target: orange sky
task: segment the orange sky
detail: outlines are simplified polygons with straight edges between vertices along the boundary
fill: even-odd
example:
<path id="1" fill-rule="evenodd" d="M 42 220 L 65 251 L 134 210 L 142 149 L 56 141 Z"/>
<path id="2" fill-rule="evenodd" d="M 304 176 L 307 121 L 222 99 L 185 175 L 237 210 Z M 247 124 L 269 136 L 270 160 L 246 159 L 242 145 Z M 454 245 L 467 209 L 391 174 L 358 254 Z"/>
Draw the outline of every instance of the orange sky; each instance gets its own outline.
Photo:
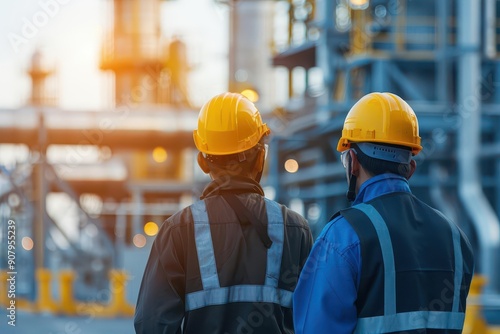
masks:
<path id="1" fill-rule="evenodd" d="M 49 64 L 55 64 L 57 69 L 57 84 L 59 95 L 59 104 L 63 109 L 78 110 L 99 110 L 109 107 L 110 100 L 106 85 L 110 76 L 98 71 L 99 49 L 107 23 L 106 3 L 111 0 L 17 0 L 0 2 L 0 102 L 0 108 L 14 108 L 22 106 L 29 95 L 29 78 L 24 72 L 35 48 L 41 48 Z M 189 78 L 191 99 L 195 105 L 199 105 L 208 98 L 226 89 L 227 75 L 227 8 L 210 0 L 177 0 L 163 3 L 161 15 L 163 35 L 168 38 L 179 34 L 187 44 L 190 63 L 193 68 Z"/>

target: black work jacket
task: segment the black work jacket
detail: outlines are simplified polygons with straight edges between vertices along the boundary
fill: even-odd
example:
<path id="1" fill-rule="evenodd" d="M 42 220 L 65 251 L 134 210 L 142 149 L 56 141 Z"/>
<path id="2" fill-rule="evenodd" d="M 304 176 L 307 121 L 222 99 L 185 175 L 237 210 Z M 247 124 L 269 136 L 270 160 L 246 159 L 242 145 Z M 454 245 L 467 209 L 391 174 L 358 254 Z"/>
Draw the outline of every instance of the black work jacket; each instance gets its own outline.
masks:
<path id="1" fill-rule="evenodd" d="M 194 205 L 180 211 L 166 220 L 154 242 L 142 281 L 137 304 L 134 324 L 137 333 L 293 333 L 292 309 L 279 303 L 218 300 L 216 303 L 193 309 L 186 301 L 186 296 L 196 296 L 205 291 L 200 271 L 200 265 L 204 266 L 206 261 L 199 261 L 192 210 Z M 266 222 L 266 208 L 270 203 L 264 198 L 262 189 L 259 184 L 248 178 L 233 177 L 225 180 L 214 180 L 205 189 L 202 197 L 208 217 L 218 280 L 221 290 L 249 286 L 258 288 L 265 285 L 268 249 L 251 223 L 239 221 L 233 209 L 221 195 L 226 194 L 233 194 L 252 212 Z M 307 258 L 313 243 L 311 233 L 306 221 L 303 217 L 284 206 L 273 202 L 280 211 L 283 218 L 283 249 L 276 289 L 264 290 L 279 294 L 287 294 L 293 292 L 297 283 L 299 274 Z M 236 294 L 231 291 L 229 300 Z"/>

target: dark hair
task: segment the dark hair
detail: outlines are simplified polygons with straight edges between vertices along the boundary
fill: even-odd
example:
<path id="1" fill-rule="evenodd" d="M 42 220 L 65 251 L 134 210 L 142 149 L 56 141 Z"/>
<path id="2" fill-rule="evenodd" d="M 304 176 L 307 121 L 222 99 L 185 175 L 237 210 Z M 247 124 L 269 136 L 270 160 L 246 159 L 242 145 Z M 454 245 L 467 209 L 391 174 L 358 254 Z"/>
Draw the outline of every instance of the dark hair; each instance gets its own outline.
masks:
<path id="1" fill-rule="evenodd" d="M 405 177 L 407 177 L 410 171 L 410 163 L 400 163 L 394 162 L 373 158 L 368 156 L 360 149 L 356 143 L 351 143 L 351 148 L 355 149 L 357 154 L 357 158 L 362 167 L 369 173 L 373 175 L 377 175 L 385 173 L 393 173 Z M 383 144 L 386 146 L 395 147 L 403 149 L 411 150 L 411 148 L 404 146 Z M 375 143 L 379 145 L 381 143 Z"/>
<path id="2" fill-rule="evenodd" d="M 258 144 L 246 151 L 238 153 L 226 155 L 210 155 L 208 154 L 204 157 L 212 171 L 223 171 L 232 172 L 235 174 L 244 174 L 252 171 L 256 162 L 257 157 L 259 151 L 264 150 L 264 142 L 262 139 Z"/>

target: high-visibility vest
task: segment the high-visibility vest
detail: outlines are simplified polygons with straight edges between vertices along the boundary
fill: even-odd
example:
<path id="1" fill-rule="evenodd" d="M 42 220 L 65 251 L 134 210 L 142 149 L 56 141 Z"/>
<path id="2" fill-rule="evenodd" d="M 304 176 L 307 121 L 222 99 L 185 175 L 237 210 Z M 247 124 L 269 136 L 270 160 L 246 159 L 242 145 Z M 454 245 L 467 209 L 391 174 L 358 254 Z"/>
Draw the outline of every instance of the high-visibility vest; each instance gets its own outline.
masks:
<path id="1" fill-rule="evenodd" d="M 358 320 L 355 333 L 394 333 L 431 328 L 430 332 L 460 332 L 463 326 L 465 314 L 465 304 L 473 269 L 473 257 L 470 245 L 457 226 L 437 211 L 428 206 L 409 193 L 394 193 L 379 197 L 369 202 L 356 205 L 340 212 L 355 230 L 360 240 L 361 264 L 360 282 L 356 304 L 358 312 Z"/>
<path id="2" fill-rule="evenodd" d="M 209 306 L 226 304 L 236 302 L 259 302 L 279 304 L 283 307 L 291 308 L 293 292 L 278 288 L 283 250 L 284 232 L 283 216 L 279 205 L 271 200 L 265 199 L 268 222 L 268 234 L 272 242 L 271 246 L 267 251 L 267 258 L 266 273 L 264 285 L 239 285 L 220 287 L 209 221 L 206 208 L 205 201 L 199 201 L 190 206 L 194 222 L 194 234 L 203 290 L 189 293 L 185 295 L 185 310 L 190 311 Z"/>

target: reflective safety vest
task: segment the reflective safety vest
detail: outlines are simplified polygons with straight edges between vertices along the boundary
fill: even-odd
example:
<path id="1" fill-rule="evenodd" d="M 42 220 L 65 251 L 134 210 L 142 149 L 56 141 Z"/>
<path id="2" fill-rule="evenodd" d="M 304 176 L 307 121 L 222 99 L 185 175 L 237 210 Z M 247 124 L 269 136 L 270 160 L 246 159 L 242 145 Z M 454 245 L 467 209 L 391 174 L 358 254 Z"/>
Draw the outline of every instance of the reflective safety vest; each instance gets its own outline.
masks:
<path id="1" fill-rule="evenodd" d="M 191 206 L 192 217 L 193 215 L 195 241 L 203 290 L 189 293 L 185 295 L 185 311 L 191 311 L 208 306 L 219 305 L 237 302 L 259 302 L 279 304 L 283 307 L 291 308 L 293 292 L 278 288 L 283 249 L 284 235 L 284 226 L 282 213 L 278 203 L 265 199 L 268 222 L 268 234 L 272 242 L 271 246 L 267 251 L 267 260 L 266 273 L 264 285 L 239 285 L 222 287 L 220 286 L 213 246 L 210 225 L 205 204 L 205 201 L 198 201 Z"/>
<path id="2" fill-rule="evenodd" d="M 471 281 L 473 268 L 473 257 L 470 245 L 457 226 L 437 211 L 428 206 L 409 193 L 394 193 L 379 197 L 369 202 L 356 205 L 340 212 L 353 227 L 360 239 L 361 265 L 360 282 L 357 301 L 358 319 L 355 333 L 392 333 L 413 331 L 420 333 L 445 333 L 462 332 L 465 314 L 465 303 Z"/>

